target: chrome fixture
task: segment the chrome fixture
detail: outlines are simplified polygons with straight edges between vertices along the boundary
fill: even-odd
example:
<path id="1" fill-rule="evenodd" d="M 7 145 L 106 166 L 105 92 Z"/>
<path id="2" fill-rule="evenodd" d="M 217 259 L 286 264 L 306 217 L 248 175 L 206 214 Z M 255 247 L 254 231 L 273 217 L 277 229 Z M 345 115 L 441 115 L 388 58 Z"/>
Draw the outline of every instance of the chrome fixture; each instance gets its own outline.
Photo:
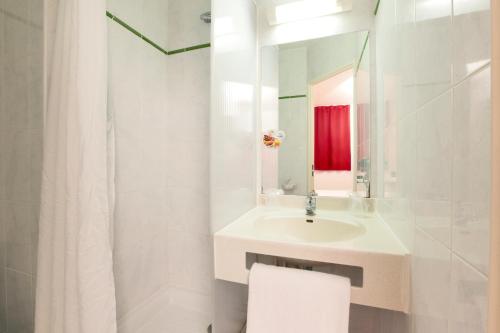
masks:
<path id="1" fill-rule="evenodd" d="M 365 186 L 365 196 L 366 198 L 370 198 L 371 194 L 370 181 L 368 173 L 363 174 L 365 175 L 357 175 L 356 178 L 356 183 L 359 184 L 364 184 Z"/>
<path id="2" fill-rule="evenodd" d="M 207 11 L 209 12 L 206 12 L 200 15 L 200 19 L 206 23 L 211 23 L 211 11 Z"/>
<path id="3" fill-rule="evenodd" d="M 314 190 L 310 192 L 306 198 L 306 208 L 305 206 L 306 211 L 306 215 L 311 216 L 315 216 L 316 206 L 316 199 L 317 195 L 315 191 Z"/>

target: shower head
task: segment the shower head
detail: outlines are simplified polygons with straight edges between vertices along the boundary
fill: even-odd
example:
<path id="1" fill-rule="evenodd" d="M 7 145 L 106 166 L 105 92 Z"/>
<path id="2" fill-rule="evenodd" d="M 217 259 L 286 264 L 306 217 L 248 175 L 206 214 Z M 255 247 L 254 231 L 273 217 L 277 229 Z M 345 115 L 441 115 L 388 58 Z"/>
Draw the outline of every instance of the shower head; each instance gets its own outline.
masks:
<path id="1" fill-rule="evenodd" d="M 209 11 L 207 12 L 206 12 L 200 15 L 200 19 L 206 23 L 211 23 L 211 12 Z"/>

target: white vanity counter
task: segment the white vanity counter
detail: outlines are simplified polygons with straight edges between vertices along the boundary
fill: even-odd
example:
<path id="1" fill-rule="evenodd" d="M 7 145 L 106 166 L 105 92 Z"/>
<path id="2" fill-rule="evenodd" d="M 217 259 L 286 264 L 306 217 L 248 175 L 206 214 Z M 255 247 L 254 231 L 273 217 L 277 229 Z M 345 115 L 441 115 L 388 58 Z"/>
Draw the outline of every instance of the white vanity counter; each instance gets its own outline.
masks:
<path id="1" fill-rule="evenodd" d="M 248 280 L 247 254 L 254 254 L 357 267 L 362 273 L 362 286 L 353 286 L 351 298 L 353 303 L 406 312 L 408 311 L 409 276 L 409 253 L 384 222 L 372 213 L 355 213 L 344 210 L 317 210 L 315 217 L 306 216 L 304 209 L 289 207 L 273 207 L 259 206 L 248 212 L 215 234 L 214 239 L 215 275 L 217 279 L 246 284 Z"/>

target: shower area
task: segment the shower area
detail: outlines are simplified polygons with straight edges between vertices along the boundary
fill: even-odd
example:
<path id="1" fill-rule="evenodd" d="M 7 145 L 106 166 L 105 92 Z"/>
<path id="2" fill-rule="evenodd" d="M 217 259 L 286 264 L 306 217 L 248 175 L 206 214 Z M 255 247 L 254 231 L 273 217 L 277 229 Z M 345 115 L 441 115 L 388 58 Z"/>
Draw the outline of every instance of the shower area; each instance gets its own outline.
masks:
<path id="1" fill-rule="evenodd" d="M 113 259 L 116 294 L 116 313 L 118 332 L 206 332 L 212 317 L 212 250 L 209 226 L 208 179 L 209 94 L 210 88 L 210 0 L 183 1 L 179 0 L 108 0 L 103 15 L 107 21 L 107 96 L 108 126 L 113 133 L 114 177 L 114 199 L 112 219 Z M 60 64 L 51 62 L 58 17 L 58 0 L 0 0 L 0 333 L 30 333 L 34 331 L 35 291 L 37 280 L 37 248 L 41 196 L 44 116 L 51 73 Z"/>

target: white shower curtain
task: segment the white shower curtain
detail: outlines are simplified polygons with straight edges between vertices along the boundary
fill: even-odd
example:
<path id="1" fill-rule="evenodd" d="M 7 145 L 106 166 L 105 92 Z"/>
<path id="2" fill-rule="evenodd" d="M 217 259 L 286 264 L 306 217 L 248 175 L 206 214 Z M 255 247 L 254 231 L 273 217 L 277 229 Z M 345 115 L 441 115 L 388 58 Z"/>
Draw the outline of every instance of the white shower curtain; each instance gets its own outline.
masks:
<path id="1" fill-rule="evenodd" d="M 49 72 L 44 134 L 44 155 L 40 220 L 35 325 L 35 333 L 101 333 L 116 332 L 116 309 L 114 280 L 112 266 L 111 222 L 110 177 L 108 161 L 107 116 L 106 104 L 107 84 L 107 48 L 105 0 L 59 0 L 51 63 L 53 68 Z"/>

